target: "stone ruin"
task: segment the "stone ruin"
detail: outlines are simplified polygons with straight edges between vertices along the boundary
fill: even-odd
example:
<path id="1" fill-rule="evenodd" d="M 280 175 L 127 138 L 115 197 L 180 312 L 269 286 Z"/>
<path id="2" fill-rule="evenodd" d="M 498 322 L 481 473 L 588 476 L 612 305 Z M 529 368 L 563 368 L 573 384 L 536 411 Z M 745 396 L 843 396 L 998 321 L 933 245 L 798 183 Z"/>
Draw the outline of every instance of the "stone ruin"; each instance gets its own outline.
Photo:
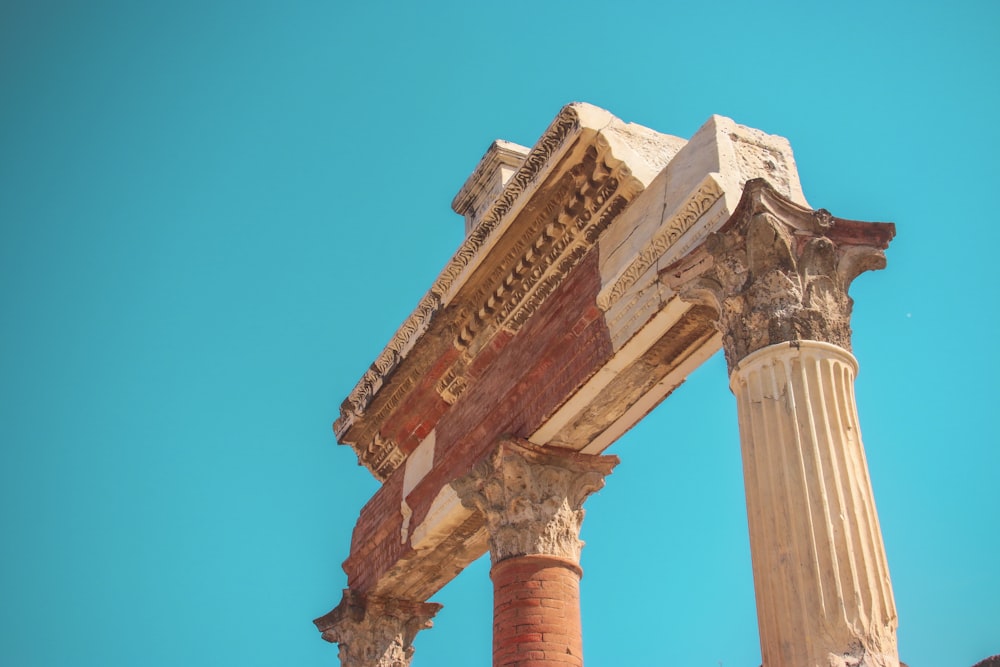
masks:
<path id="1" fill-rule="evenodd" d="M 490 551 L 494 592 L 493 665 L 529 667 L 583 665 L 579 599 L 582 506 L 619 461 L 600 453 L 654 408 L 720 347 L 724 349 L 738 411 L 763 664 L 768 667 L 839 666 L 899 667 L 895 605 L 856 412 L 848 287 L 861 272 L 883 268 L 894 225 L 843 220 L 806 203 L 788 141 L 713 115 L 688 141 L 624 121 L 585 103 L 563 108 L 533 148 L 495 141 L 453 201 L 453 209 L 465 218 L 466 238 L 430 289 L 343 403 L 333 431 L 383 484 L 361 511 L 345 562 L 349 585 L 336 609 L 314 621 L 326 640 L 338 643 L 343 667 L 409 666 L 413 639 L 441 607 L 427 600 L 474 560 Z"/>

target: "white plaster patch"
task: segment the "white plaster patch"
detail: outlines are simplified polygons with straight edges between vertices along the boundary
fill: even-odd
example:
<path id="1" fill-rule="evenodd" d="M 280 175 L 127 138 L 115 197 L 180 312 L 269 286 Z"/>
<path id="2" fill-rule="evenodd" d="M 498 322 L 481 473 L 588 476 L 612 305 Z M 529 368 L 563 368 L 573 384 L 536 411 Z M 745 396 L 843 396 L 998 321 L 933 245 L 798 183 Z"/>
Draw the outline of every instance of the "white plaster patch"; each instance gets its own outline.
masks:
<path id="1" fill-rule="evenodd" d="M 402 494 L 405 499 L 422 478 L 429 472 L 433 465 L 436 438 L 435 431 L 431 432 L 408 457 L 405 465 Z"/>

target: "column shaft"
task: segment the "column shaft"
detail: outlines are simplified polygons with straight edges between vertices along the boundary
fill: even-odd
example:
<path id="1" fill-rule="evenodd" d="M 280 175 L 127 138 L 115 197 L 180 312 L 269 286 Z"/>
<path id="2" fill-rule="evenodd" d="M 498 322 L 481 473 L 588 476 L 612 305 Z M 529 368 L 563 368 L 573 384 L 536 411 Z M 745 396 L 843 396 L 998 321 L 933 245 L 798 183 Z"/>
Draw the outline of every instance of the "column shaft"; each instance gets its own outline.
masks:
<path id="1" fill-rule="evenodd" d="M 737 399 L 744 465 L 749 526 L 763 658 L 765 667 L 844 666 L 899 667 L 896 637 L 897 619 L 882 540 L 860 434 L 853 387 L 858 364 L 849 352 L 833 344 L 802 341 L 770 345 L 743 358 L 731 374 L 731 388 Z"/>
<path id="2" fill-rule="evenodd" d="M 543 667 L 561 666 L 583 667 L 582 639 L 579 597 L 580 568 L 573 562 L 549 556 L 530 555 L 511 558 L 494 565 L 491 572 L 494 588 L 494 620 L 493 663 L 494 667 Z"/>

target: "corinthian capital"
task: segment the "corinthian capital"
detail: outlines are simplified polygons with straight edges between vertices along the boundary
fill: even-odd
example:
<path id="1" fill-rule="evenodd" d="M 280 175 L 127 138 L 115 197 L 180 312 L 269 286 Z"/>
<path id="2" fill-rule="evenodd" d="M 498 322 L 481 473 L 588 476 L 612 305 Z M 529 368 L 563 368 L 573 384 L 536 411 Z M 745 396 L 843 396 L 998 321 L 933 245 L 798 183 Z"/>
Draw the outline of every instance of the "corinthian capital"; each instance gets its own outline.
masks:
<path id="1" fill-rule="evenodd" d="M 339 644 L 339 655 L 342 667 L 409 667 L 414 650 L 412 644 L 417 633 L 422 629 L 432 627 L 432 618 L 441 608 L 440 604 L 363 595 L 346 588 L 341 603 L 330 613 L 314 621 L 325 640 Z"/>
<path id="2" fill-rule="evenodd" d="M 578 537 L 584 514 L 582 504 L 587 497 L 604 486 L 604 479 L 619 462 L 618 457 L 580 454 L 572 451 L 538 447 L 524 440 L 505 439 L 464 477 L 451 483 L 465 506 L 483 513 L 489 530 L 491 558 L 494 564 L 511 557 L 526 555 L 550 555 L 578 562 L 583 543 Z"/>
<path id="3" fill-rule="evenodd" d="M 892 223 L 869 223 L 836 218 L 824 209 L 810 210 L 783 197 L 763 179 L 747 181 L 741 201 L 729 220 L 689 255 L 664 270 L 669 285 L 684 299 L 714 307 L 719 314 L 719 325 L 730 371 L 748 354 L 773 344 L 801 340 L 828 342 L 850 350 L 852 299 L 847 295 L 850 284 L 861 272 L 885 268 L 884 252 L 896 231 Z"/>

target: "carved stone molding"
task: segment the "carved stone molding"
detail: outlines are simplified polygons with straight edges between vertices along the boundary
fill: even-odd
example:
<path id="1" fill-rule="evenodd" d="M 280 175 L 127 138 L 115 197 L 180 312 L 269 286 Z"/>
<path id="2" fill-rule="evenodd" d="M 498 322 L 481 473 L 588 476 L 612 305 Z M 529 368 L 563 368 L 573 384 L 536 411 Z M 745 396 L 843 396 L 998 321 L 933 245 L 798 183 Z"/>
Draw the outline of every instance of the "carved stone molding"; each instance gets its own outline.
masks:
<path id="1" fill-rule="evenodd" d="M 589 147 L 576 165 L 564 175 L 554 189 L 555 193 L 525 228 L 523 239 L 506 256 L 494 278 L 476 298 L 480 305 L 460 329 L 454 345 L 464 351 L 475 345 L 481 347 L 490 334 L 502 328 L 515 333 L 597 241 L 598 237 L 642 186 L 631 177 L 628 167 L 611 156 L 609 142 L 598 136 L 596 146 Z"/>
<path id="2" fill-rule="evenodd" d="M 449 292 L 453 284 L 469 265 L 473 263 L 495 228 L 517 199 L 536 179 L 550 160 L 562 147 L 565 141 L 579 126 L 579 114 L 572 104 L 563 108 L 529 154 L 520 168 L 511 179 L 500 196 L 483 216 L 481 222 L 469 234 L 452 260 L 445 268 L 413 314 L 403 324 L 345 401 L 345 407 L 335 427 L 338 434 L 344 432 L 355 418 L 364 413 L 389 372 L 396 367 L 416 337 L 426 328 L 441 302 L 441 296 Z"/>
<path id="3" fill-rule="evenodd" d="M 383 482 L 406 457 L 393 443 L 379 439 L 377 430 L 411 392 L 427 369 L 416 363 L 401 369 L 419 339 L 436 325 L 435 339 L 450 339 L 462 355 L 435 384 L 436 391 L 448 405 L 456 403 L 468 384 L 466 367 L 498 332 L 516 333 L 595 245 L 600 235 L 644 187 L 625 162 L 615 157 L 611 142 L 596 129 L 581 126 L 581 114 L 590 114 L 585 105 L 570 105 L 564 108 L 482 216 L 423 299 L 343 403 L 333 429 L 339 442 L 352 446 L 364 466 Z M 518 219 L 516 233 L 504 236 L 501 252 L 493 246 L 503 227 L 544 175 L 549 174 L 554 165 L 565 172 L 542 193 L 540 203 Z M 490 251 L 497 254 L 490 275 L 474 275 L 473 271 Z M 457 300 L 458 290 L 468 284 L 468 293 Z M 591 142 L 578 149 L 576 141 Z"/>
<path id="4" fill-rule="evenodd" d="M 850 318 L 853 301 L 848 295 L 849 284 L 863 271 L 885 268 L 884 250 L 896 232 L 892 223 L 869 223 L 836 218 L 824 209 L 810 210 L 787 200 L 762 178 L 748 181 L 741 200 L 729 221 L 689 255 L 663 271 L 670 285 L 683 299 L 712 306 L 719 314 L 719 325 L 730 373 L 746 355 L 775 343 L 809 340 L 832 343 L 850 351 Z"/>
<path id="5" fill-rule="evenodd" d="M 341 603 L 330 613 L 314 621 L 326 641 L 338 643 L 341 667 L 409 667 L 414 650 L 412 643 L 419 630 L 432 627 L 432 618 L 442 608 L 440 604 L 362 595 L 346 588 Z"/>
<path id="6" fill-rule="evenodd" d="M 527 441 L 510 438 L 502 440 L 489 456 L 480 462 L 464 477 L 451 484 L 466 507 L 480 511 L 485 517 L 490 536 L 491 560 L 495 564 L 508 558 L 526 555 L 550 555 L 578 563 L 583 542 L 579 538 L 579 530 L 585 513 L 581 506 L 587 497 L 604 486 L 604 479 L 619 462 L 617 456 L 598 456 L 535 446 Z"/>
<path id="7" fill-rule="evenodd" d="M 707 213 L 724 194 L 723 187 L 717 180 L 718 175 L 710 173 L 682 205 L 668 218 L 662 223 L 659 230 L 622 273 L 598 295 L 597 303 L 602 310 L 607 311 L 669 250 L 673 247 L 686 232 Z"/>
<path id="8" fill-rule="evenodd" d="M 431 319 L 440 307 L 440 296 L 432 290 L 424 296 L 414 312 L 403 324 L 383 351 L 366 372 L 345 401 L 344 406 L 350 406 L 350 413 L 342 407 L 340 417 L 334 425 L 334 429 L 338 436 L 348 429 L 354 418 L 363 414 L 382 385 L 385 379 L 399 364 L 417 337 L 427 329 Z"/>

